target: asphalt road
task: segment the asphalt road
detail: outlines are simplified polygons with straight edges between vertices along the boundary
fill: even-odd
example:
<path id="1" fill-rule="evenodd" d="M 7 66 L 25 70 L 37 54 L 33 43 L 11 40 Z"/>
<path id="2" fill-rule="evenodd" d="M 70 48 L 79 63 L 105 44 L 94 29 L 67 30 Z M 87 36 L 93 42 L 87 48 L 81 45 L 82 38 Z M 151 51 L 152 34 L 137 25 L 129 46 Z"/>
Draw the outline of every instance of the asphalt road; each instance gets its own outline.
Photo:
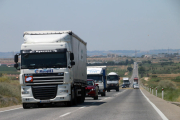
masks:
<path id="1" fill-rule="evenodd" d="M 96 120 L 94 119 L 101 120 L 153 120 L 163 120 L 160 116 L 146 99 L 143 95 L 139 89 L 136 89 L 128 88 L 126 89 L 122 89 L 118 92 L 111 90 L 111 92 L 107 92 L 105 97 L 101 97 L 100 95 L 98 100 L 93 100 L 93 98 L 86 98 L 85 102 L 82 104 L 78 104 L 77 106 L 69 107 L 65 107 L 62 105 L 56 106 L 47 106 L 44 108 L 39 108 L 25 109 L 21 108 L 19 109 L 2 112 L 0 112 L 0 120 L 12 120 L 10 119 L 17 120 L 66 120 Z M 136 66 L 133 72 L 133 76 L 132 78 L 137 75 Z M 133 83 L 131 80 L 131 84 Z"/>

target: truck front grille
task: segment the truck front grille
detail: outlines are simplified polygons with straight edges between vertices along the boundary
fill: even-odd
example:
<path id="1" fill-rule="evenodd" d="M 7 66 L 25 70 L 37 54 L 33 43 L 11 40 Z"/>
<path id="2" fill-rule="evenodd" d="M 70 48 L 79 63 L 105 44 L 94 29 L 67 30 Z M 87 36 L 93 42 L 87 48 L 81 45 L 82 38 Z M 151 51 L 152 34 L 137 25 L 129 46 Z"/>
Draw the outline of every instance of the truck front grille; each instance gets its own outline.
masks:
<path id="1" fill-rule="evenodd" d="M 44 100 L 48 99 L 52 99 L 56 97 L 57 91 L 57 85 L 48 85 L 46 86 L 32 86 L 32 90 L 34 98 L 37 99 Z"/>
<path id="2" fill-rule="evenodd" d="M 36 73 L 38 74 L 33 74 L 33 83 L 41 83 L 54 82 L 63 83 L 64 78 L 64 74 L 62 75 L 57 74 L 59 73 Z"/>

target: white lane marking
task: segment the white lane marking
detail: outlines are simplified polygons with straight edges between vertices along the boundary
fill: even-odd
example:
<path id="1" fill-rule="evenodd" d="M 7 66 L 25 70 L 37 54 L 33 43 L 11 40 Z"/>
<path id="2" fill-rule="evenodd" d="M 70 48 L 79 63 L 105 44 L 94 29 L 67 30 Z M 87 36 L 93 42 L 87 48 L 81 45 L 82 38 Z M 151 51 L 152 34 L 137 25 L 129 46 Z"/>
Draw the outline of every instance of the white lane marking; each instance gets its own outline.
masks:
<path id="1" fill-rule="evenodd" d="M 147 100 L 153 107 L 161 117 L 163 120 L 168 120 L 168 118 L 155 106 L 149 99 L 149 97 L 148 99 L 140 89 L 141 92 Z"/>
<path id="2" fill-rule="evenodd" d="M 67 115 L 71 114 L 71 112 L 67 112 L 69 113 L 66 113 L 58 117 L 63 117 Z"/>
<path id="3" fill-rule="evenodd" d="M 80 109 L 82 109 L 86 107 L 87 106 L 82 106 L 84 107 L 81 107 L 75 110 L 64 114 L 58 117 L 63 117 L 70 114 L 79 110 Z"/>
<path id="4" fill-rule="evenodd" d="M 16 108 L 8 110 L 2 111 L 0 111 L 0 113 L 10 111 L 20 109 L 23 107 L 19 107 L 21 108 Z"/>

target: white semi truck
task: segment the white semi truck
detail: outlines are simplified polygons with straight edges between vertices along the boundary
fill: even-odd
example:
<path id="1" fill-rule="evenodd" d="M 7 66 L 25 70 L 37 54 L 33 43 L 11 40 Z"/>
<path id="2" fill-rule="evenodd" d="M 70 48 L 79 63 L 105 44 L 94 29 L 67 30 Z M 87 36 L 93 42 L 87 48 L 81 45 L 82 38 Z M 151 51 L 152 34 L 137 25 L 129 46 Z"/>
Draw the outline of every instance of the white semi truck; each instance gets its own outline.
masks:
<path id="1" fill-rule="evenodd" d="M 123 84 L 127 86 L 128 88 L 130 85 L 130 81 L 128 77 L 123 77 Z"/>
<path id="2" fill-rule="evenodd" d="M 21 88 L 21 93 L 23 108 L 25 109 L 31 107 L 32 104 L 39 107 L 43 105 L 43 103 L 51 103 L 55 104 L 61 102 L 65 102 L 69 106 L 75 104 L 84 102 L 85 96 L 85 88 L 87 80 L 86 65 L 86 58 L 87 54 L 86 43 L 79 37 L 71 31 L 29 31 L 24 33 L 24 42 L 21 46 L 20 53 L 15 55 L 14 60 L 16 64 L 14 66 L 15 68 L 20 69 L 20 73 L 19 77 Z M 19 67 L 18 63 L 18 58 L 19 54 L 21 57 L 21 62 Z"/>
<path id="3" fill-rule="evenodd" d="M 99 92 L 97 93 L 102 95 L 100 96 L 106 96 L 106 89 L 107 85 L 106 74 L 106 66 L 87 66 L 87 79 L 92 79 L 94 80 L 97 85 L 98 83 Z"/>
<path id="4" fill-rule="evenodd" d="M 119 75 L 118 74 L 114 72 L 110 72 L 107 76 L 107 92 L 110 92 L 111 89 L 113 89 L 117 91 L 119 91 Z"/>

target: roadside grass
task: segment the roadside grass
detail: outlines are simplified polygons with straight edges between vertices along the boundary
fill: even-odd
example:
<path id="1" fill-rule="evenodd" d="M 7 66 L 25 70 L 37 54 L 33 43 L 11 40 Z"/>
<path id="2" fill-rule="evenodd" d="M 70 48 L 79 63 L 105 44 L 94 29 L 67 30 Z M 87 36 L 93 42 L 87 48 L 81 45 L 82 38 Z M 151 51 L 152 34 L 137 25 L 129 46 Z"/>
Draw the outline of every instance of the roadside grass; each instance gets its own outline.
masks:
<path id="1" fill-rule="evenodd" d="M 151 64 L 145 63 L 141 63 L 140 66 L 144 68 L 144 72 L 139 75 L 140 76 L 142 77 L 141 80 L 142 84 L 146 86 L 147 87 L 153 87 L 153 94 L 156 95 L 156 90 L 155 88 L 157 87 L 158 92 L 157 96 L 161 98 L 162 98 L 162 88 L 164 88 L 164 99 L 168 101 L 179 102 L 180 102 L 180 63 L 166 62 L 159 62 L 157 63 L 149 63 Z M 145 78 L 144 77 L 148 77 L 148 81 L 143 79 Z"/>
<path id="2" fill-rule="evenodd" d="M 12 80 L 12 78 L 6 77 L 2 76 L 4 77 L 0 77 L 0 107 L 4 107 L 20 104 L 21 102 L 20 89 L 20 85 L 18 80 Z"/>
<path id="3" fill-rule="evenodd" d="M 180 90 L 179 86 L 177 86 L 176 82 L 174 82 L 170 80 L 165 80 L 159 77 L 155 78 L 149 78 L 148 82 L 147 80 L 146 82 L 142 77 L 141 81 L 143 85 L 144 84 L 147 87 L 151 87 L 151 91 L 153 87 L 153 94 L 156 95 L 156 87 L 157 89 L 157 97 L 163 98 L 162 97 L 162 87 L 164 90 L 164 99 L 168 101 L 176 102 L 180 102 Z M 152 95 L 152 90 L 151 93 Z"/>

